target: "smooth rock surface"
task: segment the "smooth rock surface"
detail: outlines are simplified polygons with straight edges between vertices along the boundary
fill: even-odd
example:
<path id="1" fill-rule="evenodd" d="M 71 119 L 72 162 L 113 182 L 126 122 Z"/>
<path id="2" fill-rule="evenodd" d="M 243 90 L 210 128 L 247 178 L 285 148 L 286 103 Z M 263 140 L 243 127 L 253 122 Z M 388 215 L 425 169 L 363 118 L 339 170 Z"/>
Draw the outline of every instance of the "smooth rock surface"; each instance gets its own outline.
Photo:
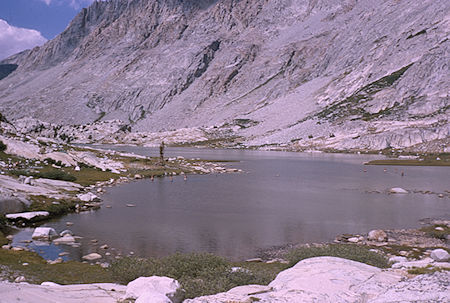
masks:
<path id="1" fill-rule="evenodd" d="M 126 290 L 125 299 L 135 299 L 142 300 L 139 302 L 152 302 L 151 299 L 154 295 L 157 302 L 165 302 L 163 297 L 167 298 L 168 302 L 178 303 L 182 302 L 183 293 L 181 292 L 180 285 L 176 280 L 166 277 L 153 276 L 151 277 L 140 277 L 135 280 L 130 282 L 127 286 Z M 139 298 L 144 297 L 141 299 Z"/>
<path id="2" fill-rule="evenodd" d="M 406 279 L 398 273 L 391 271 L 386 271 L 361 263 L 333 257 L 318 257 L 301 261 L 293 267 L 282 272 L 267 286 L 252 285 L 236 287 L 225 293 L 185 300 L 184 303 L 212 303 L 235 302 L 284 303 L 297 303 L 308 302 L 333 303 L 337 302 L 344 303 L 364 302 L 368 303 L 431 302 L 447 302 L 450 298 L 450 294 L 447 290 L 450 273 L 437 273 L 432 276 L 424 275 L 418 276 L 413 279 Z"/>
<path id="3" fill-rule="evenodd" d="M 45 281 L 46 285 L 19 284 L 0 281 L 0 303 L 22 302 L 23 303 L 110 303 L 117 303 L 125 292 L 125 286 L 107 283 L 95 284 L 63 285 L 48 285 Z"/>

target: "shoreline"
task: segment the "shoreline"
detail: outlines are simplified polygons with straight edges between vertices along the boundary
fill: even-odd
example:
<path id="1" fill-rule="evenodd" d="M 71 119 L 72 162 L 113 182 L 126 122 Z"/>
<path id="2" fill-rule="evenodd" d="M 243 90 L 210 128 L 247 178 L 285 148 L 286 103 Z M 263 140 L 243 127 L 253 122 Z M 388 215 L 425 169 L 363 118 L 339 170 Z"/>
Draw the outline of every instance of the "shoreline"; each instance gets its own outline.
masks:
<path id="1" fill-rule="evenodd" d="M 382 230 L 372 231 L 368 234 L 338 235 L 334 241 L 330 243 L 288 244 L 281 247 L 264 250 L 251 259 L 235 262 L 225 261 L 224 258 L 205 253 L 177 254 L 158 259 L 148 258 L 126 257 L 118 259 L 112 267 L 104 268 L 91 262 L 86 263 L 71 261 L 57 264 L 47 263 L 34 253 L 24 251 L 0 250 L 0 260 L 5 260 L 5 255 L 12 255 L 26 263 L 14 265 L 13 269 L 6 271 L 10 278 L 5 276 L 5 265 L 8 269 L 8 264 L 2 263 L 2 273 L 0 280 L 19 283 L 24 282 L 39 284 L 46 281 L 59 284 L 86 284 L 86 287 L 92 283 L 118 283 L 125 285 L 130 281 L 141 276 L 150 276 L 146 272 L 128 267 L 130 261 L 145 267 L 148 261 L 155 262 L 161 262 L 168 267 L 189 262 L 199 265 L 209 266 L 208 262 L 223 262 L 226 267 L 233 268 L 244 273 L 252 273 L 249 277 L 263 275 L 264 279 L 253 281 L 249 284 L 260 284 L 265 285 L 271 281 L 282 271 L 289 269 L 300 261 L 316 257 L 327 256 L 356 261 L 375 266 L 409 279 L 418 276 L 442 273 L 450 277 L 450 259 L 439 261 L 433 254 L 438 250 L 450 252 L 450 217 L 446 220 L 440 219 L 427 219 L 422 228 L 412 229 Z M 181 285 L 186 288 L 191 299 L 205 294 L 213 295 L 221 291 L 210 290 L 205 293 L 193 291 L 191 281 L 182 280 Z M 47 268 L 36 281 L 36 273 L 28 271 L 36 262 Z M 73 267 L 77 268 L 77 275 L 86 277 L 79 280 L 66 277 L 66 270 L 73 272 Z M 177 279 L 176 274 L 172 275 L 165 272 L 164 276 L 170 276 Z M 111 272 L 120 275 L 111 277 Z M 248 284 L 242 280 L 243 285 Z"/>

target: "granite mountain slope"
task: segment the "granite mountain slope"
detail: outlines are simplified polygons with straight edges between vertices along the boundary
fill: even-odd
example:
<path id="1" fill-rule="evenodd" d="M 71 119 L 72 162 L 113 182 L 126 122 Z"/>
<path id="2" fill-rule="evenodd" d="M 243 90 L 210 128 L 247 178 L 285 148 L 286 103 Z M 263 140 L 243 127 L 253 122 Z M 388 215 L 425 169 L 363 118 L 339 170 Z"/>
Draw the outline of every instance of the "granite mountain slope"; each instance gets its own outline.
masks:
<path id="1" fill-rule="evenodd" d="M 11 120 L 29 116 L 52 123 L 79 124 L 100 120 L 120 119 L 129 123 L 134 131 L 161 131 L 192 127 L 214 127 L 230 130 L 248 146 L 287 145 L 296 148 L 370 149 L 405 148 L 446 151 L 449 139 L 449 57 L 450 5 L 449 1 L 415 0 L 386 1 L 278 0 L 165 0 L 112 0 L 93 4 L 80 12 L 63 33 L 41 47 L 12 56 L 0 63 L 18 65 L 17 69 L 0 81 L 0 111 Z"/>

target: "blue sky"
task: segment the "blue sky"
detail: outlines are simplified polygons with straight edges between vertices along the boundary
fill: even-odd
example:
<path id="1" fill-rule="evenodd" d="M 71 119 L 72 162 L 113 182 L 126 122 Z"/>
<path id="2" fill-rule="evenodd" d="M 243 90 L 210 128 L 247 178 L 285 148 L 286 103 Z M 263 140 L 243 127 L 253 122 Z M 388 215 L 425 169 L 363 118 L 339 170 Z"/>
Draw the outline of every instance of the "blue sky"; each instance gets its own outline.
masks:
<path id="1" fill-rule="evenodd" d="M 76 14 L 80 11 L 82 7 L 86 7 L 95 0 L 0 0 L 0 60 L 20 51 L 45 43 L 46 40 L 52 39 L 64 30 Z"/>

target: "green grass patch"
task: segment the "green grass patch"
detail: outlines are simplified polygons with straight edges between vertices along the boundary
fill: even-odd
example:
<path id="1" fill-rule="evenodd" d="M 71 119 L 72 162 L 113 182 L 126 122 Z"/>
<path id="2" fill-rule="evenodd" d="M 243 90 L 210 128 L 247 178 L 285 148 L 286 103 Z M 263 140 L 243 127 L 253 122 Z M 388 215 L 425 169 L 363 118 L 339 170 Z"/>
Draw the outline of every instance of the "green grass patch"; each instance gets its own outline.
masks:
<path id="1" fill-rule="evenodd" d="M 74 176 L 60 169 L 56 169 L 47 167 L 44 167 L 38 171 L 34 170 L 27 169 L 17 170 L 13 170 L 9 171 L 9 174 L 12 175 L 17 176 L 17 177 L 21 175 L 26 176 L 31 176 L 35 178 L 43 178 L 56 180 L 67 181 L 73 182 L 74 181 L 78 179 Z"/>
<path id="2" fill-rule="evenodd" d="M 389 263 L 386 257 L 380 254 L 370 251 L 370 247 L 346 244 L 329 244 L 327 245 L 304 247 L 294 249 L 288 253 L 285 257 L 289 262 L 290 267 L 300 261 L 309 258 L 323 256 L 327 256 L 338 257 L 355 261 L 381 268 L 389 268 Z"/>
<path id="3" fill-rule="evenodd" d="M 26 277 L 28 283 L 41 283 L 45 281 L 49 281 L 61 284 L 98 283 L 115 282 L 108 270 L 104 269 L 97 265 L 92 265 L 71 261 L 53 265 L 47 264 L 45 260 L 35 253 L 22 251 L 17 252 L 9 250 L 4 250 L 0 249 L 0 261 L 1 267 L 0 277 L 7 279 L 11 281 L 17 277 L 22 275 Z M 22 263 L 27 263 L 30 265 L 24 266 Z"/>
<path id="4" fill-rule="evenodd" d="M 2 143 L 4 142 L 0 140 L 0 152 L 4 152 L 7 148 L 6 144 Z"/>
<path id="5" fill-rule="evenodd" d="M 107 181 L 111 179 L 117 179 L 122 175 L 114 173 L 107 171 L 103 171 L 97 168 L 89 167 L 81 167 L 80 171 L 76 171 L 71 167 L 69 168 L 64 168 L 64 172 L 65 171 L 76 178 L 74 182 L 79 184 L 83 186 L 87 186 L 96 184 L 98 182 L 102 182 Z"/>
<path id="6" fill-rule="evenodd" d="M 19 157 L 8 154 L 3 151 L 0 151 L 0 159 L 1 161 L 5 161 L 5 162 L 9 160 L 10 159 L 15 162 L 22 160 L 23 160 L 23 158 L 19 158 Z"/>
<path id="7" fill-rule="evenodd" d="M 448 226 L 439 224 L 437 225 L 428 226 L 420 228 L 420 230 L 424 232 L 428 235 L 435 238 L 443 240 L 446 240 L 448 235 L 450 235 L 450 229 Z M 436 230 L 436 228 L 442 229 L 444 230 Z"/>
<path id="8" fill-rule="evenodd" d="M 450 269 L 446 268 L 434 267 L 430 265 L 428 265 L 428 266 L 420 268 L 413 268 L 408 270 L 408 273 L 411 274 L 418 275 L 427 274 L 431 274 L 436 272 L 449 271 L 450 271 Z"/>
<path id="9" fill-rule="evenodd" d="M 382 251 L 386 254 L 395 255 L 399 256 L 402 255 L 402 252 L 407 252 L 407 257 L 410 258 L 418 260 L 422 258 L 427 248 L 417 247 L 413 247 L 405 245 L 400 245 L 392 244 L 388 246 L 383 246 L 377 247 L 375 246 L 371 247 Z"/>
<path id="10" fill-rule="evenodd" d="M 58 170 L 54 170 L 46 171 L 38 173 L 36 177 L 41 178 L 51 179 L 55 180 L 68 181 L 72 182 L 76 180 L 77 178 L 74 176 L 64 171 L 60 170 L 56 169 Z"/>
<path id="11" fill-rule="evenodd" d="M 57 200 L 44 196 L 32 196 L 31 198 L 32 202 L 27 211 L 48 211 L 51 217 L 55 217 L 64 215 L 75 210 L 76 204 L 81 202 L 74 200 Z M 54 204 L 53 202 L 56 202 L 60 204 Z M 49 218 L 43 218 L 46 220 Z"/>
<path id="12" fill-rule="evenodd" d="M 2 231 L 0 229 L 0 246 L 8 244 L 8 241 Z"/>

